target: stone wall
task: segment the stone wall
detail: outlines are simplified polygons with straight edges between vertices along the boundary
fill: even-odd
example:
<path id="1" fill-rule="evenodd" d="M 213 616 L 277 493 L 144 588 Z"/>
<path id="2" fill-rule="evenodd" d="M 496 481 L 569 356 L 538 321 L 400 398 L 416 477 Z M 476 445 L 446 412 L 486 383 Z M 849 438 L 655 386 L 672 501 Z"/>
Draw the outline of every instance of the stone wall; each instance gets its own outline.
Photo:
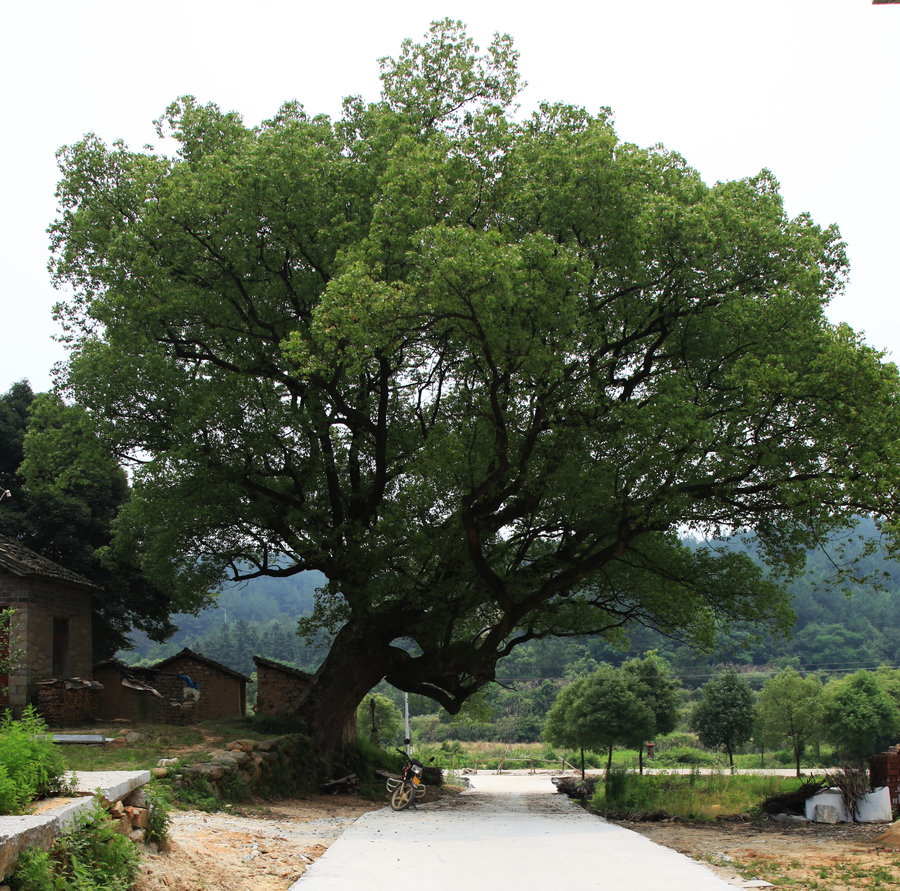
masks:
<path id="1" fill-rule="evenodd" d="M 237 740 L 227 744 L 225 749 L 211 752 L 206 762 L 188 764 L 178 767 L 158 767 L 153 772 L 157 777 L 172 776 L 174 785 L 181 787 L 193 787 L 201 794 L 211 794 L 218 799 L 240 800 L 256 795 L 282 797 L 315 789 L 320 779 L 316 774 L 316 760 L 311 754 L 309 741 L 306 737 L 294 734 L 265 740 Z"/>

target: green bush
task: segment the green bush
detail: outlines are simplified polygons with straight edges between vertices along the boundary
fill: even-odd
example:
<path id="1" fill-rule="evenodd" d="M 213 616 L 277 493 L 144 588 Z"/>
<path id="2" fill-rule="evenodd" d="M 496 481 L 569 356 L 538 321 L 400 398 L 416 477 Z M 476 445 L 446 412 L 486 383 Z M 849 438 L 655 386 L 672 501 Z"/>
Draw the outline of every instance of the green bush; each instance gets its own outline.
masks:
<path id="1" fill-rule="evenodd" d="M 762 801 L 771 795 L 796 788 L 797 779 L 767 776 L 710 774 L 701 776 L 696 770 L 687 775 L 665 774 L 641 776 L 623 771 L 611 771 L 609 780 L 597 789 L 591 801 L 592 808 L 600 813 L 615 816 L 625 815 L 635 818 L 665 814 L 686 819 L 710 821 L 719 816 L 750 812 L 758 808 Z"/>
<path id="2" fill-rule="evenodd" d="M 146 841 L 156 843 L 161 848 L 165 848 L 169 840 L 169 826 L 171 822 L 170 809 L 171 803 L 170 790 L 156 781 L 146 786 L 144 790 L 148 800 L 149 808 L 149 817 L 145 835 Z"/>
<path id="3" fill-rule="evenodd" d="M 695 733 L 683 731 L 675 731 L 655 739 L 655 753 L 657 754 L 674 749 L 685 747 L 698 748 L 702 747 Z"/>
<path id="4" fill-rule="evenodd" d="M 716 756 L 707 751 L 689 746 L 678 746 L 659 753 L 655 753 L 653 759 L 646 761 L 646 765 L 656 767 L 671 767 L 684 766 L 688 767 L 701 766 L 714 767 L 718 762 Z"/>
<path id="5" fill-rule="evenodd" d="M 57 887 L 54 881 L 54 866 L 49 853 L 36 848 L 29 848 L 22 852 L 18 859 L 16 869 L 10 880 L 10 887 L 15 891 L 54 891 Z"/>
<path id="6" fill-rule="evenodd" d="M 19 720 L 14 720 L 8 709 L 0 724 L 0 814 L 20 814 L 33 799 L 58 793 L 62 786 L 62 776 L 65 770 L 65 765 L 60 751 L 48 736 L 46 724 L 32 707 L 28 706 Z"/>
<path id="7" fill-rule="evenodd" d="M 57 839 L 49 853 L 33 849 L 26 850 L 20 857 L 15 871 L 9 880 L 12 891 L 113 891 L 125 891 L 133 885 L 139 870 L 139 851 L 129 839 L 118 832 L 97 799 L 89 813 L 80 818 L 74 831 Z"/>

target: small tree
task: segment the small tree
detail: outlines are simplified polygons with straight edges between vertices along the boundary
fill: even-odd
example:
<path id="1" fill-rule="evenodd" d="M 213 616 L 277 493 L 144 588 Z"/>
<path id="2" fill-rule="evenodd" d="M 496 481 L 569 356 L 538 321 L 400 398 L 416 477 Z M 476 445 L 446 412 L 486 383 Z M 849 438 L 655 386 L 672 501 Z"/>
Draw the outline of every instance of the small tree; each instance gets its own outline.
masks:
<path id="1" fill-rule="evenodd" d="M 727 671 L 718 678 L 710 681 L 701 689 L 702 698 L 693 712 L 691 724 L 704 746 L 712 748 L 723 748 L 728 755 L 730 768 L 734 769 L 733 756 L 736 749 L 752 737 L 755 717 L 754 698 L 750 686 L 733 671 Z"/>
<path id="2" fill-rule="evenodd" d="M 675 729 L 679 717 L 678 681 L 671 676 L 668 663 L 653 650 L 646 653 L 644 657 L 630 659 L 623 663 L 622 669 L 632 690 L 651 710 L 654 716 L 653 734 L 665 734 Z M 643 773 L 643 746 L 639 744 L 639 772 Z"/>
<path id="3" fill-rule="evenodd" d="M 824 711 L 828 738 L 840 748 L 848 759 L 860 762 L 876 749 L 880 740 L 897 732 L 900 727 L 900 712 L 889 695 L 880 687 L 874 674 L 861 670 L 839 681 L 831 681 L 825 688 Z"/>
<path id="4" fill-rule="evenodd" d="M 653 711 L 633 690 L 623 671 L 607 666 L 603 666 L 592 675 L 574 682 L 562 690 L 548 713 L 543 735 L 550 743 L 580 749 L 582 778 L 584 778 L 584 749 L 607 749 L 607 773 L 611 767 L 613 745 L 619 743 L 639 747 L 645 738 L 653 732 L 655 725 Z"/>
<path id="5" fill-rule="evenodd" d="M 0 684 L 0 694 L 5 695 L 8 691 L 8 677 L 21 658 L 22 653 L 18 646 L 18 638 L 13 628 L 12 622 L 16 611 L 11 608 L 0 610 L 0 677 L 7 680 Z"/>
<path id="6" fill-rule="evenodd" d="M 761 741 L 767 745 L 790 744 L 794 757 L 797 777 L 800 777 L 800 760 L 808 743 L 821 734 L 824 709 L 823 686 L 816 676 L 801 677 L 794 668 L 787 668 L 764 683 L 758 703 L 758 728 Z"/>

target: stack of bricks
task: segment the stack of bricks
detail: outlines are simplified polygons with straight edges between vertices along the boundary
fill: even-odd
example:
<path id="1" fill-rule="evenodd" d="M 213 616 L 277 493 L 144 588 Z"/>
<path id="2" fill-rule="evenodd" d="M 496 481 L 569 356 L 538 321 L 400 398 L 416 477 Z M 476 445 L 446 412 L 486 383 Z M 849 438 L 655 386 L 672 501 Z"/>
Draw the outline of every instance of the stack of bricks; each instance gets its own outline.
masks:
<path id="1" fill-rule="evenodd" d="M 899 747 L 895 747 L 891 750 L 870 757 L 870 785 L 873 790 L 885 786 L 889 788 L 891 807 L 900 807 L 900 756 Z"/>
<path id="2" fill-rule="evenodd" d="M 92 720 L 98 716 L 99 695 L 102 685 L 80 679 L 50 679 L 38 682 L 38 696 L 37 709 L 47 723 L 54 726 L 81 723 Z"/>

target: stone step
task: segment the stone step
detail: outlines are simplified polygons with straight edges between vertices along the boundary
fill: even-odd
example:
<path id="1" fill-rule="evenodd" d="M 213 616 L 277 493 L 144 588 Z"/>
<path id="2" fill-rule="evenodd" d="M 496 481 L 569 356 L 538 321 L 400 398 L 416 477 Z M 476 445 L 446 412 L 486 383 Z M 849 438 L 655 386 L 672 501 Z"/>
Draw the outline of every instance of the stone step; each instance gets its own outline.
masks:
<path id="1" fill-rule="evenodd" d="M 15 816 L 0 816 L 0 880 L 12 873 L 21 852 L 30 847 L 38 847 L 48 851 L 56 837 L 69 831 L 76 825 L 77 817 L 91 808 L 94 796 L 98 793 L 108 801 L 122 800 L 151 780 L 151 772 L 144 771 L 112 771 L 79 773 L 65 778 L 74 794 L 81 797 L 48 809 L 39 814 Z"/>

